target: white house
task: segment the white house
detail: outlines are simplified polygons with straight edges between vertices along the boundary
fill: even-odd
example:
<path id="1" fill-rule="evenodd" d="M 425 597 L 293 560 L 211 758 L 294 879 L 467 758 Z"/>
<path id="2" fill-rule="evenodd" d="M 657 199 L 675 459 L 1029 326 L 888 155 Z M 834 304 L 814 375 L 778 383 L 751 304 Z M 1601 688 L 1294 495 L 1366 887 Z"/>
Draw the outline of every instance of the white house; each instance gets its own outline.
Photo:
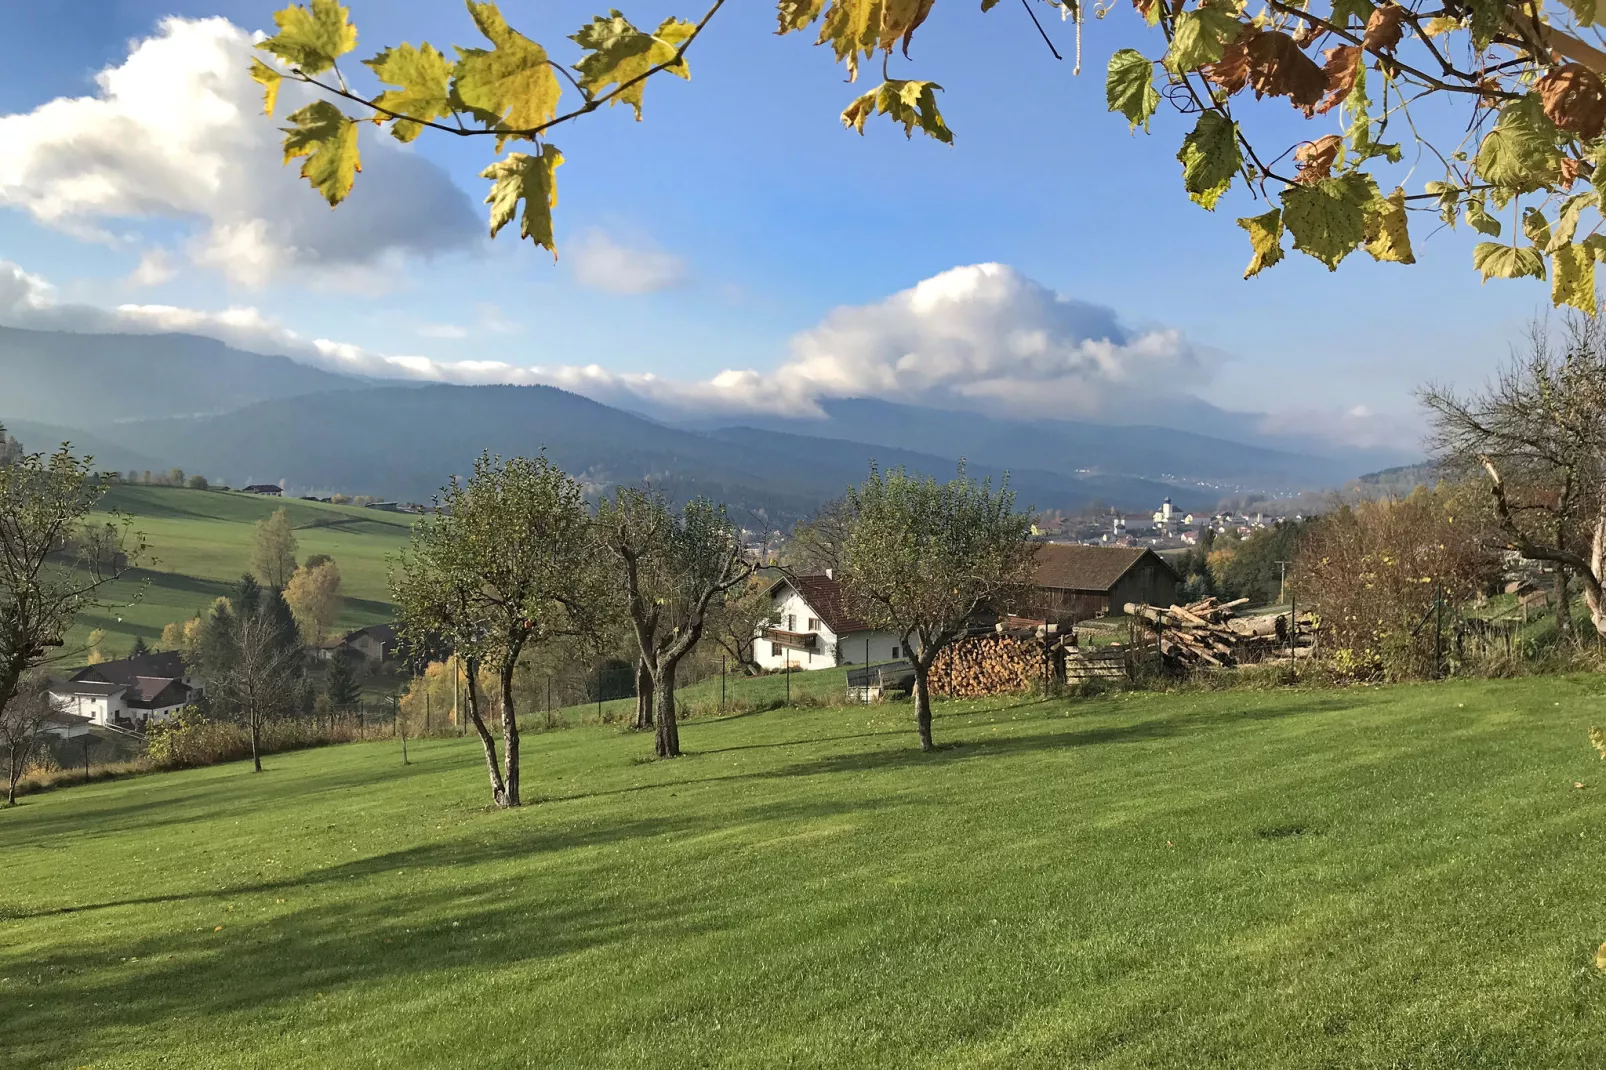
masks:
<path id="1" fill-rule="evenodd" d="M 778 581 L 770 587 L 771 611 L 765 625 L 760 628 L 755 644 L 755 659 L 761 668 L 778 670 L 789 667 L 800 670 L 821 669 L 846 664 L 882 663 L 905 656 L 900 637 L 884 631 L 873 630 L 846 614 L 838 581 L 828 572 L 822 575 L 802 576 Z"/>
<path id="2" fill-rule="evenodd" d="M 166 719 L 193 702 L 202 690 L 200 683 L 192 677 L 179 654 L 162 651 L 89 666 L 73 674 L 67 681 L 52 688 L 51 697 L 61 712 L 85 718 L 94 724 L 118 728 L 142 730 L 149 721 Z"/>

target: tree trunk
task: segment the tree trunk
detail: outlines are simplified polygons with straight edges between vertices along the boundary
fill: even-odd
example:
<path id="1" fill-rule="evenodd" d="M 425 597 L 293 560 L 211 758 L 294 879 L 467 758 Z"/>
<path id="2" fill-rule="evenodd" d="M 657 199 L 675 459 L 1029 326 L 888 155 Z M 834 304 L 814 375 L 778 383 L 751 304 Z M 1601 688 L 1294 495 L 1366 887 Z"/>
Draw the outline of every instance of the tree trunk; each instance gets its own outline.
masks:
<path id="1" fill-rule="evenodd" d="M 250 730 L 252 756 L 254 772 L 259 773 L 263 770 L 260 759 L 260 720 L 255 714 L 251 717 Z"/>
<path id="2" fill-rule="evenodd" d="M 506 808 L 520 807 L 520 770 L 519 747 L 520 740 L 512 684 L 516 655 L 504 664 L 499 679 L 499 684 L 504 753 L 505 783 L 504 798 L 499 804 Z"/>
<path id="3" fill-rule="evenodd" d="M 494 739 L 486 727 L 479 711 L 477 679 L 478 661 L 470 661 L 464 682 L 470 718 L 482 743 L 494 802 L 500 807 L 507 805 L 505 801 L 506 793 Z"/>
<path id="4" fill-rule="evenodd" d="M 675 703 L 675 679 L 677 660 L 669 660 L 660 666 L 656 681 L 657 730 L 656 735 L 656 755 L 661 758 L 679 757 L 680 753 Z"/>
<path id="5" fill-rule="evenodd" d="M 18 759 L 14 746 L 10 755 L 8 795 L 7 807 L 14 807 L 17 803 L 17 786 L 20 780 L 22 764 Z"/>
<path id="6" fill-rule="evenodd" d="M 1570 596 L 1567 570 L 1557 565 L 1554 582 L 1554 594 L 1556 625 L 1559 636 L 1570 636 L 1573 630 L 1571 616 Z"/>
<path id="7" fill-rule="evenodd" d="M 915 658 L 913 662 L 915 681 L 916 718 L 921 750 L 926 753 L 934 749 L 931 727 L 932 720 L 929 685 L 929 665 L 921 658 Z"/>
<path id="8" fill-rule="evenodd" d="M 654 725 L 654 680 L 645 658 L 639 658 L 636 673 L 636 697 L 637 701 L 635 722 L 633 727 L 638 730 L 644 730 Z"/>

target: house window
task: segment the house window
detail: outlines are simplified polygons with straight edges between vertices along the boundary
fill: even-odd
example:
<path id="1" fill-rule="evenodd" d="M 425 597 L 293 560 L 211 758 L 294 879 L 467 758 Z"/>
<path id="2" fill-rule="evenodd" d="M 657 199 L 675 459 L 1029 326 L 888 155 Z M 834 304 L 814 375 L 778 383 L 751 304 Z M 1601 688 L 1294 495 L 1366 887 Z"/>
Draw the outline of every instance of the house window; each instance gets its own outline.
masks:
<path id="1" fill-rule="evenodd" d="M 787 614 L 787 631 L 796 632 L 796 618 L 795 614 Z"/>
<path id="2" fill-rule="evenodd" d="M 782 653 L 782 649 L 780 643 L 771 643 L 771 651 L 772 657 L 780 657 Z"/>
<path id="3" fill-rule="evenodd" d="M 900 645 L 894 644 L 891 657 L 895 659 L 902 656 Z"/>
<path id="4" fill-rule="evenodd" d="M 817 631 L 820 627 L 820 622 L 818 618 L 810 617 L 808 620 L 808 629 L 811 631 Z"/>

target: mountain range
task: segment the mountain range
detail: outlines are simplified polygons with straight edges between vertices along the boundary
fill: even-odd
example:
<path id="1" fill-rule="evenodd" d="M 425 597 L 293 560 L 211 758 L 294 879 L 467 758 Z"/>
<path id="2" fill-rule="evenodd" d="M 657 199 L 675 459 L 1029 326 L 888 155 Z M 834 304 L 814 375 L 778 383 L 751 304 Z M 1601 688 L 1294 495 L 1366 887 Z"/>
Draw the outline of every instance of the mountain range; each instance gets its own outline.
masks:
<path id="1" fill-rule="evenodd" d="M 1281 493 L 1341 485 L 1378 460 L 1369 454 L 1329 456 L 1155 426 L 1115 426 L 1068 420 L 1017 421 L 872 399 L 823 401 L 824 418 L 757 416 L 671 420 L 624 411 L 554 387 L 468 386 L 354 378 L 195 336 L 86 334 L 0 329 L 0 420 L 31 449 L 66 440 L 108 470 L 185 468 L 234 484 L 280 482 L 292 493 L 360 493 L 423 502 L 483 451 L 513 456 L 541 451 L 595 489 L 650 480 L 675 499 L 704 494 L 771 525 L 787 524 L 861 479 L 872 462 L 943 477 L 964 457 L 972 474 L 997 480 L 1007 473 L 1022 505 L 1075 511 L 1095 501 L 1127 509 L 1151 508 L 1168 495 L 1181 509 L 1207 508 L 1228 493 Z"/>

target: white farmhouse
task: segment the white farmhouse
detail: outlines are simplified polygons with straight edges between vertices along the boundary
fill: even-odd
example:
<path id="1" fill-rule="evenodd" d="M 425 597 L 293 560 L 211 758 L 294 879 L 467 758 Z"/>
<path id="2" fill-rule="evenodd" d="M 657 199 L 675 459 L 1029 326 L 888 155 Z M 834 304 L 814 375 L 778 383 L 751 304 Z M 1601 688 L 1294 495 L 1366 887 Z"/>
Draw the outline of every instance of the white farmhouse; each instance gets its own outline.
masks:
<path id="1" fill-rule="evenodd" d="M 905 656 L 900 637 L 870 628 L 849 616 L 844 608 L 840 587 L 829 571 L 824 574 L 781 579 L 770 587 L 771 611 L 765 626 L 760 629 L 755 645 L 755 660 L 763 669 L 778 670 L 790 667 L 796 670 L 822 669 L 844 664 L 882 663 Z"/>
<path id="2" fill-rule="evenodd" d="M 60 712 L 84 718 L 97 725 L 141 731 L 149 721 L 168 718 L 194 701 L 202 689 L 198 681 L 191 676 L 181 655 L 162 651 L 89 666 L 73 674 L 67 681 L 51 688 L 51 697 Z"/>

